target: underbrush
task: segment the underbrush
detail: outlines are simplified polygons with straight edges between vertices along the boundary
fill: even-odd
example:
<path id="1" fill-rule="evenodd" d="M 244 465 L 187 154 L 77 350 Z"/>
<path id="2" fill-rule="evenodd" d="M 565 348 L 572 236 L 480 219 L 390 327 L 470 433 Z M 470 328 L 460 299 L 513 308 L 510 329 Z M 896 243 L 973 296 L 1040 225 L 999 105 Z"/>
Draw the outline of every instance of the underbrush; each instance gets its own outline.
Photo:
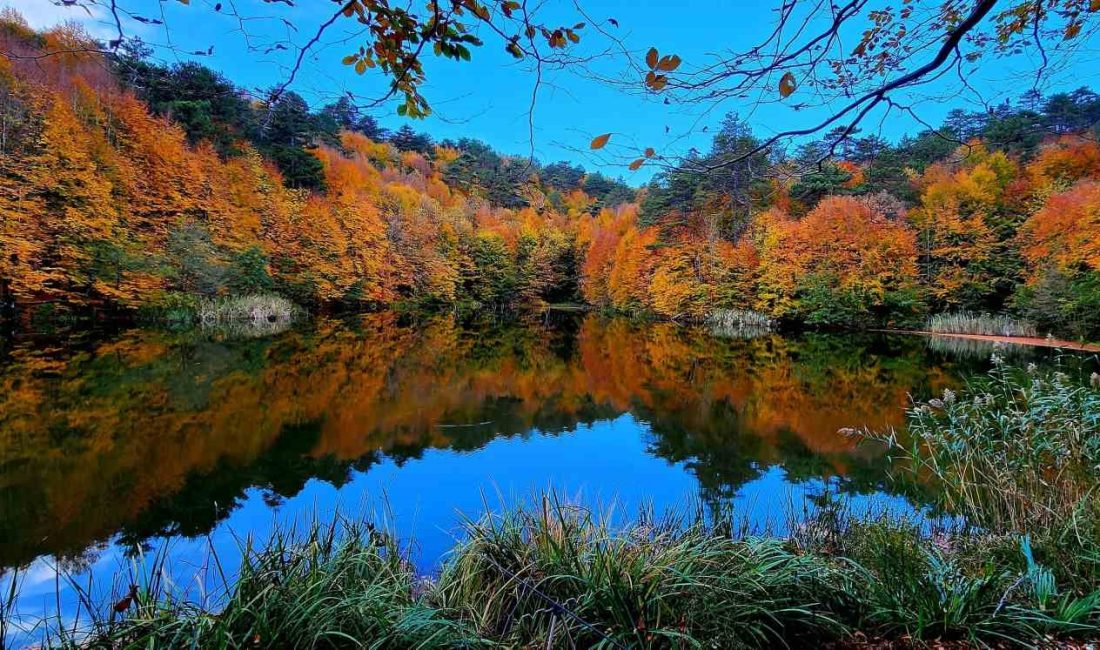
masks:
<path id="1" fill-rule="evenodd" d="M 1060 621 L 1079 621 L 1082 615 L 1094 625 L 1100 597 L 1100 446 L 1100 377 L 1062 359 L 1054 368 L 1010 367 L 995 355 L 993 370 L 986 377 L 973 380 L 962 394 L 945 391 L 942 397 L 915 404 L 909 411 L 907 432 L 862 432 L 866 437 L 886 444 L 899 461 L 899 467 L 937 490 L 941 506 L 984 532 L 984 537 L 1026 540 L 1025 552 L 1015 553 L 989 548 L 989 561 L 1011 567 L 1021 574 L 1022 584 L 1032 582 L 1041 613 Z"/>

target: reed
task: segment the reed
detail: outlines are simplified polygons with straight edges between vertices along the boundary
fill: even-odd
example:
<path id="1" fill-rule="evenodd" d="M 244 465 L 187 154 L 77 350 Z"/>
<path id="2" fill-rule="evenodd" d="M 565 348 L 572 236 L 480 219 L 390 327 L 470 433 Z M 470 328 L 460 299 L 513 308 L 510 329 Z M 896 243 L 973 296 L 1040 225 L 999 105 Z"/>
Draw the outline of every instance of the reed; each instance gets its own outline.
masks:
<path id="1" fill-rule="evenodd" d="M 197 311 L 198 319 L 203 326 L 246 323 L 261 327 L 267 327 L 271 325 L 291 323 L 303 315 L 302 309 L 290 301 L 280 296 L 274 295 L 257 294 L 253 295 L 214 298 L 204 300 L 199 303 Z"/>
<path id="2" fill-rule="evenodd" d="M 1017 337 L 1038 337 L 1038 331 L 1033 324 L 1005 315 L 994 315 L 969 312 L 960 312 L 947 314 L 937 314 L 930 317 L 925 327 L 929 332 L 947 334 L 966 334 Z"/>
<path id="3" fill-rule="evenodd" d="M 755 311 L 738 309 L 715 309 L 708 314 L 705 321 L 715 335 L 730 338 L 754 338 L 769 333 L 774 330 L 775 322 L 764 314 Z"/>
<path id="4" fill-rule="evenodd" d="M 907 434 L 864 432 L 867 437 L 884 442 L 903 457 L 909 470 L 934 480 L 941 489 L 945 507 L 991 529 L 1020 532 L 1073 520 L 1085 510 L 1096 510 L 1096 470 L 1100 465 L 1100 384 L 1095 373 L 1089 378 L 1062 365 L 1041 370 L 1033 364 L 1023 368 L 1008 366 L 996 355 L 992 372 L 971 382 L 962 396 L 948 389 L 941 397 L 918 403 L 908 410 Z"/>

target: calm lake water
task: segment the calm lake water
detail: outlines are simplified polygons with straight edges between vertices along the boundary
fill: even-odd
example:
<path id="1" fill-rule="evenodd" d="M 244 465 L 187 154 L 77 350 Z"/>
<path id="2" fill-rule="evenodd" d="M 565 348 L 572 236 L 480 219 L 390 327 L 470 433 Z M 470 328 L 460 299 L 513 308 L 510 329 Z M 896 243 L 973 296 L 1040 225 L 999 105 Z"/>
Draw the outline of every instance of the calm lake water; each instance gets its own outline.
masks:
<path id="1" fill-rule="evenodd" d="M 171 332 L 148 330 L 8 337 L 0 349 L 0 568 L 22 567 L 21 611 L 32 614 L 53 609 L 56 568 L 90 574 L 102 592 L 120 588 L 111 578 L 142 553 L 170 544 L 173 571 L 184 582 L 207 564 L 211 547 L 232 556 L 239 536 L 265 536 L 274 520 L 301 520 L 313 513 L 374 513 L 410 541 L 419 567 L 430 573 L 454 543 L 461 514 L 475 515 L 551 487 L 562 496 L 631 513 L 640 508 L 733 507 L 754 526 L 782 531 L 791 516 L 825 493 L 851 499 L 854 507 L 922 512 L 921 489 L 890 481 L 882 451 L 837 434 L 840 427 L 900 427 L 909 397 L 926 398 L 987 369 L 989 348 L 970 344 L 931 348 L 924 338 L 880 335 L 809 334 L 737 340 L 670 323 L 642 324 L 590 315 L 553 313 L 525 320 L 459 322 L 450 315 L 418 321 L 387 314 L 316 320 L 273 335 L 249 339 L 249 332 Z"/>

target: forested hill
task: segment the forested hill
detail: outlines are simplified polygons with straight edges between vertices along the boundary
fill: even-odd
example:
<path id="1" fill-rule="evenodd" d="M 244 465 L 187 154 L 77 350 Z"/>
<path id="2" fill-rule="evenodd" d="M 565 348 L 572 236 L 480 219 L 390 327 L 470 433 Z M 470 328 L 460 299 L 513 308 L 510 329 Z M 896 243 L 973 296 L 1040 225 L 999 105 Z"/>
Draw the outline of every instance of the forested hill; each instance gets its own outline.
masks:
<path id="1" fill-rule="evenodd" d="M 300 96 L 286 92 L 271 107 L 254 101 L 218 74 L 194 63 L 165 68 L 132 56 L 109 59 L 88 50 L 87 37 L 69 26 L 38 35 L 10 12 L 0 25 L 3 50 L 21 53 L 27 58 L 0 59 L 0 107 L 3 123 L 0 210 L 0 284 L 7 299 L 17 303 L 108 304 L 121 307 L 186 306 L 195 296 L 276 291 L 307 305 L 337 302 L 382 304 L 404 299 L 445 303 L 464 301 L 486 305 L 578 299 L 576 252 L 596 214 L 615 215 L 617 205 L 634 200 L 635 190 L 623 183 L 563 162 L 542 167 L 527 159 L 502 156 L 478 141 L 436 142 L 406 126 L 388 134 L 344 99 L 313 113 Z M 34 58 L 35 53 L 56 50 L 77 52 Z"/>
<path id="2" fill-rule="evenodd" d="M 1087 90 L 1045 97 L 1034 94 L 987 112 L 954 111 L 943 126 L 892 145 L 876 137 L 851 137 L 836 149 L 811 141 L 789 155 L 772 151 L 744 157 L 758 142 L 748 127 L 731 116 L 718 129 L 711 150 L 693 155 L 637 193 L 626 184 L 567 163 L 547 165 L 500 155 L 477 141 L 437 142 L 407 126 L 390 133 L 345 99 L 314 111 L 300 96 L 285 92 L 272 102 L 255 101 L 215 72 L 194 63 L 163 67 L 135 54 L 107 57 L 89 52 L 87 37 L 71 26 L 36 35 L 11 11 L 0 18 L 1 49 L 23 55 L 0 60 L 0 299 L 18 305 L 106 305 L 121 309 L 186 308 L 201 297 L 275 291 L 305 305 L 396 303 L 503 305 L 584 300 L 592 306 L 697 320 L 719 308 L 756 310 L 774 318 L 821 325 L 909 324 L 929 313 L 963 309 L 1016 312 L 1055 332 L 1087 337 L 1100 334 L 1100 97 Z"/>

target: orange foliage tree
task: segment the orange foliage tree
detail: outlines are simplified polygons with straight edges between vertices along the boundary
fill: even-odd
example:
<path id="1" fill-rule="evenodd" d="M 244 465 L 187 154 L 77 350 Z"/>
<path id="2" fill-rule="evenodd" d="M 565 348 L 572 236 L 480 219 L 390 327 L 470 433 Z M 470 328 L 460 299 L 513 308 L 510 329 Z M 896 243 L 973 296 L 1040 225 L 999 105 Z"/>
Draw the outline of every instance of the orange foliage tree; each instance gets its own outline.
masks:
<path id="1" fill-rule="evenodd" d="M 1006 189 L 1017 174 L 1016 164 L 1002 152 L 988 153 L 980 143 L 972 143 L 959 164 L 939 163 L 930 166 L 916 183 L 921 190 L 920 205 L 910 212 L 910 220 L 917 231 L 921 274 L 934 305 L 940 308 L 982 308 L 985 297 L 995 294 L 995 285 L 1007 270 L 1000 264 L 1006 251 L 999 243 L 997 228 Z"/>
<path id="2" fill-rule="evenodd" d="M 911 315 L 917 307 L 918 297 L 915 237 L 907 227 L 873 211 L 868 204 L 853 197 L 835 196 L 823 199 L 802 221 L 792 221 L 780 213 L 774 213 L 762 223 L 759 307 L 775 316 L 800 318 L 812 323 L 831 324 L 854 324 L 870 315 L 887 318 Z"/>

